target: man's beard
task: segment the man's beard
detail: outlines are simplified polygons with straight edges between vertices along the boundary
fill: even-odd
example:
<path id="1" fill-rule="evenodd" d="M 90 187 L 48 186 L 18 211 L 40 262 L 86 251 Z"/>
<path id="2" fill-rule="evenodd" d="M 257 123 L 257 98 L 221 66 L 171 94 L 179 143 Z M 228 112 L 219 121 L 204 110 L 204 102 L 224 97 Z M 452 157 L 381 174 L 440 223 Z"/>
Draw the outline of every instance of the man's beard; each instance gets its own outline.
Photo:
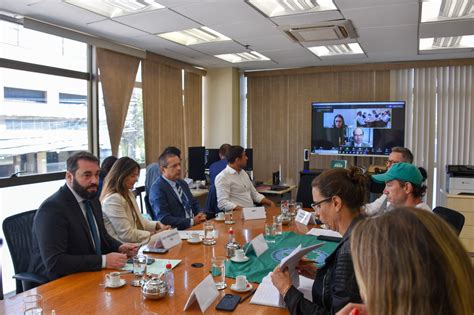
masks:
<path id="1" fill-rule="evenodd" d="M 93 184 L 85 188 L 78 183 L 75 178 L 73 178 L 72 187 L 77 194 L 83 198 L 89 200 L 96 198 L 97 190 L 92 192 L 89 192 L 87 189 L 94 187 L 97 189 L 99 185 Z"/>

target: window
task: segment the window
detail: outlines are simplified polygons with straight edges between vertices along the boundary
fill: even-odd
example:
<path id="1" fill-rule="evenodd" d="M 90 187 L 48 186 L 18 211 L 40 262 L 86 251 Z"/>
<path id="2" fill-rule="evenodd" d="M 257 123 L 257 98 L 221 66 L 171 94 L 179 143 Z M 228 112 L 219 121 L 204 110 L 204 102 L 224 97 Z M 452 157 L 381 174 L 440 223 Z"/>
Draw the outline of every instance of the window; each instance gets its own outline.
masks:
<path id="1" fill-rule="evenodd" d="M 81 95 L 65 93 L 59 93 L 59 103 L 62 104 L 71 104 L 82 105 L 86 106 L 87 104 L 87 96 L 85 95 Z"/>
<path id="2" fill-rule="evenodd" d="M 13 101 L 26 102 L 45 103 L 47 102 L 46 91 L 33 90 L 27 89 L 4 87 L 4 95 L 5 101 Z"/>

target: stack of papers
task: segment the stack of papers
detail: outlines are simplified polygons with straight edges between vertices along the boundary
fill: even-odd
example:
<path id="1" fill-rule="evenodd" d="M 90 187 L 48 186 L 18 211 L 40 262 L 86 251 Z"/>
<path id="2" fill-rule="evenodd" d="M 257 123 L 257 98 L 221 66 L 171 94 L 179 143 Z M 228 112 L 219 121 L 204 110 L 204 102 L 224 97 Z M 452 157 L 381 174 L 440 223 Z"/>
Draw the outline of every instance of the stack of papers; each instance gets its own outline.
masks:
<path id="1" fill-rule="evenodd" d="M 305 234 L 310 235 L 320 236 L 320 235 L 336 237 L 341 237 L 342 239 L 342 235 L 339 233 L 335 231 L 326 229 L 317 228 L 313 228 L 308 232 Z"/>

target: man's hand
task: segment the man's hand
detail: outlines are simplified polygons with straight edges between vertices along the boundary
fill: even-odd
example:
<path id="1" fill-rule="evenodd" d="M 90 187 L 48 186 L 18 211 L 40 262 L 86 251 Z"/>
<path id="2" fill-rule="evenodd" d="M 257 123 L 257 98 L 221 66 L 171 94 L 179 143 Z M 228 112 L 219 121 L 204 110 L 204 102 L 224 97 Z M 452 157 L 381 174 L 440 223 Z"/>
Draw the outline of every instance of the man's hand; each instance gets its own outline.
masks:
<path id="1" fill-rule="evenodd" d="M 127 255 L 120 253 L 113 252 L 106 255 L 106 268 L 111 269 L 119 269 L 125 266 L 125 265 L 127 261 Z"/>
<path id="2" fill-rule="evenodd" d="M 134 244 L 128 243 L 123 243 L 118 249 L 120 253 L 126 254 L 126 256 L 130 258 L 131 257 L 136 256 L 138 252 L 139 246 Z"/>
<path id="3" fill-rule="evenodd" d="M 197 214 L 193 219 L 195 225 L 200 223 L 206 221 L 206 214 L 202 212 L 201 212 Z"/>
<path id="4" fill-rule="evenodd" d="M 269 199 L 265 198 L 263 199 L 262 199 L 260 203 L 269 207 L 276 207 L 275 203 Z"/>

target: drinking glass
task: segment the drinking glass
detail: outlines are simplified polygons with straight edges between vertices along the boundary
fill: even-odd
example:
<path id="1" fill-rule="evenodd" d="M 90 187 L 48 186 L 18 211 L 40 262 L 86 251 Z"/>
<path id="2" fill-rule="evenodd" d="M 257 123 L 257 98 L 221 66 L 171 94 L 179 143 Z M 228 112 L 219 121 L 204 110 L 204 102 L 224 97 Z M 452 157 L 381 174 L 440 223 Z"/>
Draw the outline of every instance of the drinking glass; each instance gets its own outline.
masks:
<path id="1" fill-rule="evenodd" d="M 289 209 L 289 201 L 287 200 L 282 200 L 281 205 L 281 214 L 286 215 L 284 216 L 288 215 Z"/>
<path id="2" fill-rule="evenodd" d="M 283 231 L 282 222 L 282 216 L 278 215 L 274 216 L 273 217 L 273 224 L 274 234 L 277 235 L 281 235 Z"/>
<path id="3" fill-rule="evenodd" d="M 222 256 L 216 256 L 211 259 L 211 271 L 213 279 L 217 289 L 220 290 L 225 289 L 227 286 L 225 282 L 225 265 L 226 257 Z"/>
<path id="4" fill-rule="evenodd" d="M 266 223 L 265 226 L 265 239 L 267 242 L 268 243 L 275 243 L 275 233 L 274 224 L 272 223 Z"/>
<path id="5" fill-rule="evenodd" d="M 233 211 L 231 208 L 230 210 L 226 210 L 225 213 L 225 222 L 223 223 L 228 224 L 233 224 L 236 222 L 233 219 Z"/>
<path id="6" fill-rule="evenodd" d="M 24 315 L 41 315 L 43 310 L 42 301 L 42 296 L 40 295 L 29 295 L 24 298 L 23 303 L 24 301 Z"/>
<path id="7" fill-rule="evenodd" d="M 288 203 L 289 214 L 291 218 L 294 218 L 296 215 L 296 202 L 294 200 L 290 200 L 289 205 Z"/>
<path id="8" fill-rule="evenodd" d="M 132 285 L 138 286 L 142 284 L 143 280 L 143 276 L 145 275 L 147 266 L 147 259 L 148 259 L 146 255 L 140 255 L 142 254 L 133 257 L 133 272 L 136 278 L 136 279 L 132 281 Z"/>
<path id="9" fill-rule="evenodd" d="M 216 244 L 214 228 L 214 224 L 211 222 L 204 222 L 203 226 L 204 228 L 204 236 L 203 241 L 202 241 L 204 245 L 212 245 Z"/>

